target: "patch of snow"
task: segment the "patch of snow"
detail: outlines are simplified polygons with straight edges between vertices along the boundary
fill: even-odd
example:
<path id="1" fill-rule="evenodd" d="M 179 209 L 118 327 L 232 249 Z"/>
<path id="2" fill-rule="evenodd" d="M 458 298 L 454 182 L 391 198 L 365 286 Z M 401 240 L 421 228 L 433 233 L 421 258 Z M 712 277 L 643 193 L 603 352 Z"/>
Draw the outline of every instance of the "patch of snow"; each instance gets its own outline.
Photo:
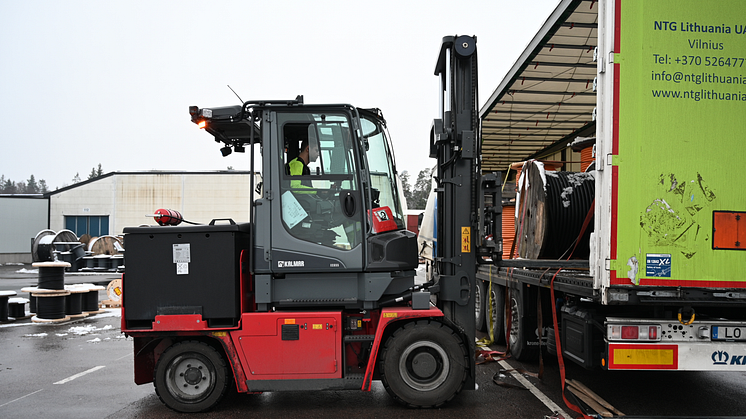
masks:
<path id="1" fill-rule="evenodd" d="M 86 341 L 92 343 L 97 343 L 101 342 L 101 339 L 99 338 L 95 338 L 91 340 Z"/>
<path id="2" fill-rule="evenodd" d="M 27 334 L 23 336 L 25 337 L 45 337 L 49 335 L 46 333 L 39 333 L 37 334 Z"/>
<path id="3" fill-rule="evenodd" d="M 34 274 L 38 274 L 38 269 L 27 269 L 23 268 L 15 272 L 18 273 L 23 273 Z"/>
<path id="4" fill-rule="evenodd" d="M 95 326 L 93 325 L 85 325 L 83 326 L 77 326 L 71 327 L 68 331 L 68 332 L 73 334 L 82 336 L 93 332 L 97 330 Z"/>
<path id="5" fill-rule="evenodd" d="M 571 202 L 570 203 L 569 197 L 573 192 L 574 191 L 573 187 L 566 187 L 568 188 L 564 188 L 562 193 L 561 194 L 562 203 L 564 208 L 565 208 L 569 207 Z"/>
<path id="6" fill-rule="evenodd" d="M 67 336 L 69 334 L 67 333 L 56 333 L 56 336 L 61 337 Z"/>

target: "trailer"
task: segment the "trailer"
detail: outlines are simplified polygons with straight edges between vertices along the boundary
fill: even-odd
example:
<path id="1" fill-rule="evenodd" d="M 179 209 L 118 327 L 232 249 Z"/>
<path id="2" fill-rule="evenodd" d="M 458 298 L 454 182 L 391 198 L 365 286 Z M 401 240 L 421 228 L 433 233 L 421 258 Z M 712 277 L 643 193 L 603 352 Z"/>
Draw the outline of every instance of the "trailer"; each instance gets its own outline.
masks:
<path id="1" fill-rule="evenodd" d="M 746 184 L 738 180 L 744 154 L 741 142 L 746 136 L 746 27 L 740 17 L 746 16 L 746 4 L 735 0 L 706 5 L 695 1 L 565 1 L 560 3 L 480 110 L 482 173 L 503 170 L 505 191 L 501 201 L 484 206 L 502 206 L 500 258 L 480 261 L 478 272 L 476 322 L 498 342 L 505 336 L 510 352 L 520 360 L 536 359 L 543 348 L 587 368 L 615 370 L 665 370 L 746 371 L 746 359 Z"/>

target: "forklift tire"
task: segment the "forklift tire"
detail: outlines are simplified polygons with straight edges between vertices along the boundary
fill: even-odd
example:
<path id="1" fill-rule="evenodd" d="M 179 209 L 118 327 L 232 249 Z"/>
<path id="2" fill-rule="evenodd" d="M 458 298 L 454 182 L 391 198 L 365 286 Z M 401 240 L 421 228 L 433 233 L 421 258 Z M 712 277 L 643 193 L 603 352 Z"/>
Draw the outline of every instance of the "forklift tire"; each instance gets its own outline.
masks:
<path id="1" fill-rule="evenodd" d="M 460 338 L 448 327 L 436 321 L 421 320 L 403 325 L 388 338 L 381 354 L 379 368 L 382 382 L 386 390 L 395 400 L 410 407 L 425 408 L 442 406 L 460 392 L 468 375 L 469 365 L 466 348 Z"/>
<path id="2" fill-rule="evenodd" d="M 213 408 L 222 398 L 229 388 L 228 371 L 225 361 L 222 355 L 212 347 L 203 342 L 193 341 L 182 341 L 171 346 L 160 356 L 155 370 L 154 385 L 156 392 L 163 403 L 173 410 L 186 413 L 203 412 Z"/>
<path id="3" fill-rule="evenodd" d="M 511 316 L 511 326 L 508 334 L 510 340 L 509 345 L 510 352 L 515 359 L 522 361 L 533 361 L 538 359 L 539 351 L 538 341 L 536 338 L 531 342 L 536 341 L 536 346 L 528 345 L 527 341 L 531 335 L 536 336 L 534 332 L 536 326 L 527 321 L 524 293 L 527 292 L 525 285 L 519 283 L 510 287 L 510 306 L 507 314 Z M 505 322 L 507 330 L 507 318 Z"/>
<path id="4" fill-rule="evenodd" d="M 484 282 L 480 280 L 476 280 L 475 293 L 475 318 L 476 330 L 482 332 L 487 332 L 488 328 L 489 320 L 487 316 L 488 311 L 487 309 L 489 300 L 489 296 L 486 291 L 486 287 Z"/>
<path id="5" fill-rule="evenodd" d="M 490 294 L 490 300 L 485 304 L 490 305 L 488 313 L 489 312 L 491 316 L 493 339 L 494 343 L 499 344 L 503 344 L 505 341 L 504 325 L 505 309 L 505 287 L 493 282 Z M 489 318 L 487 323 L 489 328 Z"/>

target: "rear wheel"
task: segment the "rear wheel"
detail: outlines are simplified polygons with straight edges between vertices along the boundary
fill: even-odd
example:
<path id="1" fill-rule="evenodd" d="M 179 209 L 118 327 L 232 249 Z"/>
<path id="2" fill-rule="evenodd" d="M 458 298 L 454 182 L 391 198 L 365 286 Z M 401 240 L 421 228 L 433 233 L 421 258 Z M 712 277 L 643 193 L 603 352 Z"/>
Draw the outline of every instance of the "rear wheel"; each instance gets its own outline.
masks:
<path id="1" fill-rule="evenodd" d="M 184 412 L 202 412 L 213 408 L 221 399 L 228 389 L 228 371 L 222 355 L 206 343 L 194 341 L 186 341 L 174 344 L 165 351 L 159 359 L 155 371 L 154 384 L 156 391 L 162 402 L 175 411 Z"/>
<path id="2" fill-rule="evenodd" d="M 381 354 L 379 368 L 384 386 L 389 394 L 398 401 L 412 407 L 437 407 L 452 399 L 461 389 L 468 374 L 469 362 L 465 347 L 457 335 L 449 328 L 438 322 L 423 320 L 417 322 L 407 323 L 396 331 L 388 339 Z"/>
<path id="3" fill-rule="evenodd" d="M 504 326 L 505 308 L 505 288 L 497 283 L 492 283 L 491 290 L 489 291 L 490 297 L 490 301 L 488 302 L 493 336 L 494 343 L 501 344 L 505 342 Z"/>
<path id="4" fill-rule="evenodd" d="M 489 297 L 486 292 L 486 287 L 484 282 L 477 279 L 475 289 L 475 318 L 476 330 L 487 333 L 488 329 L 489 320 L 487 316 L 487 312 Z"/>
<path id="5" fill-rule="evenodd" d="M 510 286 L 509 312 L 511 323 L 509 331 L 509 348 L 514 358 L 524 361 L 529 360 L 534 360 L 538 358 L 538 341 L 535 337 L 537 333 L 532 333 L 535 329 L 535 324 L 528 319 L 526 315 L 526 308 L 524 294 L 527 291 L 524 285 L 519 283 L 517 286 Z M 529 340 L 532 335 L 535 336 L 531 339 L 531 343 L 536 342 L 535 346 L 529 344 Z M 507 318 L 505 324 L 507 325 Z"/>

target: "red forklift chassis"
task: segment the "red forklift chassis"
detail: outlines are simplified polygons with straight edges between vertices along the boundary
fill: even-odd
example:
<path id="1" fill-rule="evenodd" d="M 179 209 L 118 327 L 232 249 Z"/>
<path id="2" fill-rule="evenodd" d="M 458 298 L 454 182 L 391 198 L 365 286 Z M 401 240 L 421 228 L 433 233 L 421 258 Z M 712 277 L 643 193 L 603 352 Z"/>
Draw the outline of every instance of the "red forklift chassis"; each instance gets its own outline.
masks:
<path id="1" fill-rule="evenodd" d="M 411 406 L 438 406 L 451 399 L 461 388 L 468 372 L 463 366 L 468 365 L 469 359 L 461 337 L 444 324 L 442 311 L 433 306 L 424 310 L 415 310 L 410 307 L 391 307 L 364 314 L 339 311 L 317 312 L 280 311 L 265 313 L 243 313 L 237 328 L 211 329 L 200 315 L 157 315 L 150 331 L 127 330 L 123 320 L 123 331 L 134 338 L 135 383 L 139 385 L 153 382 L 160 397 L 170 408 L 185 412 L 204 411 L 214 406 L 234 381 L 238 393 L 273 391 L 370 389 L 373 378 L 382 380 L 388 392 L 398 401 Z"/>

